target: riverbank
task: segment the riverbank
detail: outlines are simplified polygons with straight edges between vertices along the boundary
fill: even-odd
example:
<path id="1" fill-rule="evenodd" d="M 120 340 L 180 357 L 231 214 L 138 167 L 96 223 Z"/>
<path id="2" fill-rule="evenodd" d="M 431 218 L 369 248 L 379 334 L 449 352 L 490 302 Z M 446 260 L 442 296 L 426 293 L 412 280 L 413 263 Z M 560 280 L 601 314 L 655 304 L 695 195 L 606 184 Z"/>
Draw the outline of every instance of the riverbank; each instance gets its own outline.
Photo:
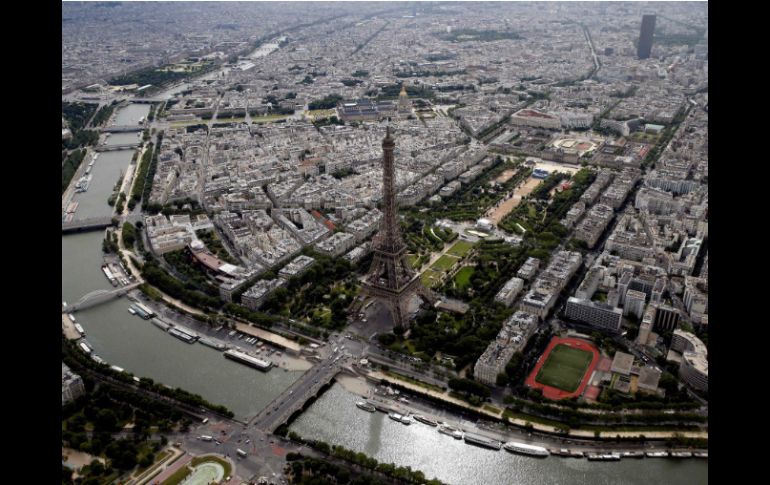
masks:
<path id="1" fill-rule="evenodd" d="M 368 375 L 371 380 L 378 381 L 384 381 L 403 388 L 413 393 L 442 401 L 453 406 L 459 407 L 490 418 L 496 421 L 506 422 L 523 428 L 530 427 L 534 431 L 557 436 L 561 439 L 568 437 L 587 439 L 637 439 L 642 435 L 647 439 L 669 439 L 678 437 L 700 439 L 708 439 L 708 433 L 704 431 L 617 431 L 613 430 L 605 431 L 598 431 L 569 429 L 566 433 L 558 428 L 518 418 L 510 419 L 504 418 L 504 410 L 491 411 L 490 406 L 475 407 L 460 399 L 452 397 L 446 393 L 441 393 L 392 377 L 381 372 L 374 371 Z"/>
<path id="2" fill-rule="evenodd" d="M 387 391 L 378 393 L 377 401 L 386 401 L 404 412 L 414 412 L 449 424 L 471 433 L 497 439 L 540 446 L 557 451 L 549 458 L 537 458 L 478 446 L 439 432 L 437 428 L 416 421 L 408 426 L 391 419 L 383 412 L 372 413 L 356 408 L 356 402 L 362 400 L 360 396 L 349 392 L 341 385 L 333 385 L 288 427 L 304 440 L 318 440 L 362 453 L 381 462 L 410 467 L 449 484 L 478 485 L 518 483 L 524 484 L 569 483 L 621 483 L 631 485 L 643 485 L 647 483 L 666 483 L 677 484 L 704 483 L 708 470 L 707 458 L 685 460 L 676 458 L 655 460 L 625 457 L 611 463 L 557 456 L 561 449 L 585 450 L 591 453 L 608 453 L 612 450 L 645 452 L 667 450 L 667 443 L 652 444 L 580 441 L 575 439 L 556 441 L 548 437 L 515 428 L 504 434 L 489 430 L 485 423 L 466 413 L 441 408 L 414 396 L 407 396 L 409 404 L 391 400 Z"/>
<path id="3" fill-rule="evenodd" d="M 62 329 L 66 338 L 70 340 L 78 340 L 81 336 L 74 326 L 74 322 L 72 322 L 68 316 L 68 313 L 62 313 Z"/>
<path id="4" fill-rule="evenodd" d="M 343 374 L 339 374 L 336 378 L 336 380 L 344 389 L 352 394 L 367 398 L 371 396 L 373 388 L 366 380 L 365 378 L 352 376 Z"/>
<path id="5" fill-rule="evenodd" d="M 313 364 L 305 359 L 284 354 L 280 357 L 275 358 L 275 354 L 271 359 L 275 365 L 289 371 L 306 371 L 313 367 Z"/>

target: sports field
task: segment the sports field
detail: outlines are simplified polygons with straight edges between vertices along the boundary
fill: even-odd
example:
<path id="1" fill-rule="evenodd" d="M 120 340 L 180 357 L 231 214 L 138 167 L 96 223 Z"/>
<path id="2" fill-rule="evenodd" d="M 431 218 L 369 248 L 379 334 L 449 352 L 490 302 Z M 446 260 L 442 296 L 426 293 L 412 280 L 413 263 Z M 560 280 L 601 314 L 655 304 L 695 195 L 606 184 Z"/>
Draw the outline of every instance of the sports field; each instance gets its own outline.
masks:
<path id="1" fill-rule="evenodd" d="M 581 383 L 588 367 L 594 357 L 591 352 L 571 347 L 565 344 L 560 344 L 553 348 L 548 357 L 536 376 L 536 382 L 568 392 L 574 392 Z"/>

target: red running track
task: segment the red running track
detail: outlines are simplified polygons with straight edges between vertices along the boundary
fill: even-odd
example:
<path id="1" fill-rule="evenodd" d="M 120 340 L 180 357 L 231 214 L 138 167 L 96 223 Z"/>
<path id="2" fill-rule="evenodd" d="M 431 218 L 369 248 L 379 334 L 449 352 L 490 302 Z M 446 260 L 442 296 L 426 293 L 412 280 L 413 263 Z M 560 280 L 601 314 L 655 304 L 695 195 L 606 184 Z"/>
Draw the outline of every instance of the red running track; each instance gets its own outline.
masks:
<path id="1" fill-rule="evenodd" d="M 553 400 L 559 400 L 579 396 L 583 393 L 594 370 L 600 359 L 600 354 L 594 345 L 587 341 L 575 338 L 571 338 L 553 337 L 545 351 L 539 359 L 535 367 L 524 383 L 531 388 L 536 389 L 541 389 L 544 397 Z M 583 377 L 579 386 L 574 392 L 569 392 L 550 386 L 538 383 L 535 379 L 551 352 L 556 346 L 564 344 L 574 348 L 591 352 L 593 356 L 590 364 Z"/>

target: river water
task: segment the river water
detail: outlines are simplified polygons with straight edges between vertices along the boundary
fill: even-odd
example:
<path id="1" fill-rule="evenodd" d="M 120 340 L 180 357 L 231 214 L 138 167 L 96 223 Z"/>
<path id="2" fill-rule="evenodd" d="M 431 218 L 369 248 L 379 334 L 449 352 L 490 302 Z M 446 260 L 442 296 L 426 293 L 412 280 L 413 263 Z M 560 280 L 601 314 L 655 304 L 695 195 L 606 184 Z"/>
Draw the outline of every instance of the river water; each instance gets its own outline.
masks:
<path id="1" fill-rule="evenodd" d="M 113 194 L 115 186 L 125 173 L 135 150 L 119 150 L 99 153 L 91 171 L 92 179 L 86 192 L 75 193 L 71 200 L 78 203 L 73 219 L 77 220 L 98 217 L 109 216 L 113 213 L 114 207 L 109 206 L 107 202 L 109 197 Z M 82 163 L 87 164 L 92 160 L 89 154 Z"/>
<path id="2" fill-rule="evenodd" d="M 133 133 L 112 133 L 106 140 L 104 144 L 108 146 L 123 145 L 137 143 L 141 142 L 142 134 L 141 132 L 137 132 Z"/>
<path id="3" fill-rule="evenodd" d="M 364 453 L 382 462 L 393 463 L 422 471 L 429 478 L 437 478 L 443 482 L 458 485 L 554 485 L 581 484 L 602 485 L 619 484 L 638 485 L 665 484 L 708 484 L 708 468 L 705 460 L 687 459 L 681 460 L 657 459 L 624 459 L 619 462 L 590 462 L 585 459 L 570 459 L 553 456 L 544 459 L 532 458 L 474 446 L 440 433 L 435 428 L 415 422 L 410 427 L 394 421 L 382 412 L 369 413 L 354 407 L 358 397 L 335 384 L 289 427 L 305 439 L 316 439 Z"/>
<path id="4" fill-rule="evenodd" d="M 76 312 L 76 320 L 85 328 L 86 338 L 95 353 L 112 365 L 119 366 L 140 377 L 148 377 L 165 384 L 199 394 L 211 402 L 224 405 L 233 411 L 237 417 L 243 419 L 253 416 L 300 376 L 301 372 L 286 371 L 277 367 L 265 373 L 226 359 L 221 352 L 199 344 L 187 344 L 169 335 L 149 322 L 127 313 L 128 303 L 126 299 L 118 299 L 107 303 Z M 101 271 L 103 231 L 62 235 L 62 301 L 74 302 L 91 291 L 113 288 Z M 106 203 L 121 173 L 126 171 L 135 150 L 101 152 L 92 170 L 93 179 L 87 192 L 76 194 L 73 200 L 79 202 L 76 219 L 110 215 L 113 208 Z M 147 115 L 149 105 L 130 105 L 118 113 L 115 124 L 122 125 Z"/>
<path id="5" fill-rule="evenodd" d="M 365 453 L 381 461 L 412 467 L 450 484 L 499 484 L 522 485 L 612 484 L 647 485 L 663 483 L 677 485 L 708 484 L 708 466 L 706 460 L 625 459 L 620 462 L 605 463 L 555 457 L 536 459 L 475 447 L 438 433 L 436 429 L 417 423 L 407 426 L 394 422 L 381 413 L 365 413 L 354 406 L 357 397 L 335 384 L 292 424 L 291 428 L 305 438 L 319 439 Z M 220 352 L 197 343 L 190 345 L 172 337 L 150 323 L 128 313 L 126 299 L 118 299 L 77 313 L 76 318 L 86 331 L 86 339 L 97 354 L 111 364 L 121 367 L 134 374 L 199 394 L 213 403 L 225 405 L 242 419 L 253 416 L 302 374 L 277 368 L 264 373 L 225 359 Z M 103 231 L 62 236 L 62 301 L 73 302 L 90 291 L 113 288 L 101 272 Z M 88 191 L 75 196 L 81 204 L 76 214 L 78 218 L 109 215 L 112 209 L 106 203 L 121 170 L 125 171 L 133 154 L 132 150 L 102 153 L 94 166 L 94 178 Z M 140 111 L 130 106 L 118 113 L 117 124 L 125 124 L 146 114 L 147 106 Z"/>
<path id="6" fill-rule="evenodd" d="M 133 126 L 138 125 L 140 118 L 146 118 L 150 110 L 150 105 L 146 104 L 130 104 L 127 106 L 119 110 L 112 124 L 116 126 Z"/>

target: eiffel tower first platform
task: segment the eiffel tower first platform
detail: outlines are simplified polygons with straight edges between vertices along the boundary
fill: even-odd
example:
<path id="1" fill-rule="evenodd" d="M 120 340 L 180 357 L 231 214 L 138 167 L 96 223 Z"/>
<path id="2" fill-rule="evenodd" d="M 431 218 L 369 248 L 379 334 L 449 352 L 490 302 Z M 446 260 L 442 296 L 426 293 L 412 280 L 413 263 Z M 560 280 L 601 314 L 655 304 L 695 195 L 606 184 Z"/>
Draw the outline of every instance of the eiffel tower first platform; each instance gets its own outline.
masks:
<path id="1" fill-rule="evenodd" d="M 394 326 L 407 326 L 408 302 L 416 295 L 427 301 L 433 301 L 433 294 L 423 286 L 417 273 L 411 269 L 406 259 L 406 245 L 401 237 L 397 217 L 397 206 L 395 196 L 394 153 L 395 144 L 388 127 L 383 143 L 383 217 L 378 234 L 373 239 L 373 260 L 372 265 L 362 284 L 362 294 L 376 299 L 387 306 L 391 313 Z"/>

